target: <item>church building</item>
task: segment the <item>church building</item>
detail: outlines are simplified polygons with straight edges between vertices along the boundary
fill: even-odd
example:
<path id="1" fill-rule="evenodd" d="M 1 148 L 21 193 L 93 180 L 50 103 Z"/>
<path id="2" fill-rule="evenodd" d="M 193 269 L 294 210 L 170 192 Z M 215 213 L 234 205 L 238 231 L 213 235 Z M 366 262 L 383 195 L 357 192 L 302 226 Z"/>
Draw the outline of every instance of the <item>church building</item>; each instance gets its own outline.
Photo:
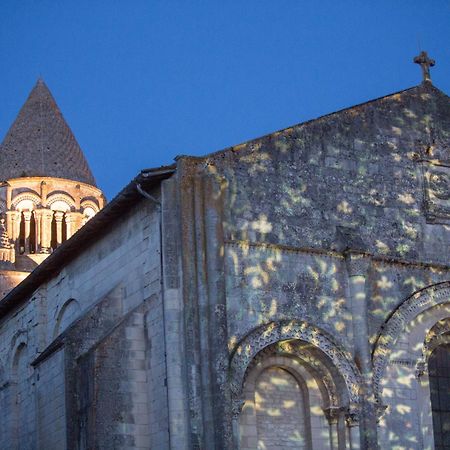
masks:
<path id="1" fill-rule="evenodd" d="M 432 84 L 429 71 L 434 62 L 423 51 L 415 60 L 422 68 L 423 80 L 419 85 L 201 157 L 179 156 L 171 166 L 143 170 L 106 205 L 82 152 L 44 83 L 39 79 L 0 148 L 0 261 L 0 445 L 0 449 L 58 449 L 287 450 L 450 450 L 450 195 L 450 98 Z"/>

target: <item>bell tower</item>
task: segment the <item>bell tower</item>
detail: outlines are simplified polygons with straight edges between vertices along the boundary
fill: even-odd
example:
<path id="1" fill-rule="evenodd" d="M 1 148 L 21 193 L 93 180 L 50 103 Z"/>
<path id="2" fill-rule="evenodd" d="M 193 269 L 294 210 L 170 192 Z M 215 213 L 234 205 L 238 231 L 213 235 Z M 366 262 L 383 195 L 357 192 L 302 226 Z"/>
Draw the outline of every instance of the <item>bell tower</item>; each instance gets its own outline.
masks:
<path id="1" fill-rule="evenodd" d="M 79 229 L 105 205 L 105 199 L 102 191 L 96 187 L 95 181 L 83 153 L 44 81 L 39 79 L 5 137 L 0 148 L 0 299 L 4 296 L 30 273 L 39 264 Z"/>

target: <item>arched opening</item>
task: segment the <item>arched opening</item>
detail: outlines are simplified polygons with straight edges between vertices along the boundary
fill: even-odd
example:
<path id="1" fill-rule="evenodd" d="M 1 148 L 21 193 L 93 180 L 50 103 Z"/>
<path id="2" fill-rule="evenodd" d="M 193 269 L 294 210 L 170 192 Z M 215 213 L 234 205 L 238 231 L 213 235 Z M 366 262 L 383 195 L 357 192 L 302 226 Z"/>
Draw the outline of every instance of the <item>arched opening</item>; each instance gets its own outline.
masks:
<path id="1" fill-rule="evenodd" d="M 336 450 L 345 443 L 344 421 L 346 408 L 340 406 L 344 400 L 337 395 L 338 386 L 342 389 L 342 385 L 334 380 L 336 373 L 322 362 L 317 360 L 312 349 L 305 345 L 280 342 L 264 349 L 250 363 L 245 379 L 243 394 L 243 407 L 239 419 L 239 450 L 264 449 Z"/>
<path id="2" fill-rule="evenodd" d="M 339 348 L 323 330 L 300 321 L 281 321 L 266 324 L 250 333 L 235 347 L 230 364 L 234 435 L 236 447 L 242 450 L 273 448 L 285 449 L 296 448 L 305 449 L 336 450 L 359 445 L 360 389 L 360 375 L 349 354 Z M 266 430 L 279 428 L 278 417 L 289 429 L 282 429 L 280 434 L 274 433 L 275 440 L 271 440 Z"/>
<path id="3" fill-rule="evenodd" d="M 25 251 L 25 221 L 23 212 L 20 212 L 20 216 L 19 235 L 19 253 L 24 255 Z"/>
<path id="4" fill-rule="evenodd" d="M 51 246 L 52 250 L 54 250 L 58 247 L 57 236 L 57 223 L 55 218 L 55 214 L 53 213 L 51 224 Z"/>
<path id="5" fill-rule="evenodd" d="M 272 366 L 263 370 L 259 375 L 255 384 L 254 397 L 256 420 L 256 428 L 258 447 L 268 450 L 289 449 L 305 450 L 311 448 L 311 426 L 309 418 L 309 411 L 308 392 L 306 386 L 301 387 L 297 379 L 285 368 Z"/>
<path id="6" fill-rule="evenodd" d="M 37 249 L 36 242 L 36 222 L 34 214 L 31 214 L 30 219 L 30 229 L 29 244 L 29 248 L 25 250 L 31 253 L 36 253 Z"/>
<path id="7" fill-rule="evenodd" d="M 63 200 L 54 200 L 50 206 L 53 212 L 53 215 L 51 225 L 51 248 L 54 250 L 60 245 L 67 240 L 67 230 L 66 213 L 70 211 L 70 205 Z"/>
<path id="8" fill-rule="evenodd" d="M 79 316 L 81 309 L 79 303 L 74 299 L 69 299 L 61 308 L 57 316 L 54 331 L 53 337 L 55 338 L 62 332 Z"/>
<path id="9" fill-rule="evenodd" d="M 23 424 L 30 424 L 32 411 L 30 387 L 29 382 L 27 348 L 26 343 L 21 343 L 17 348 L 13 359 L 12 372 L 12 380 L 14 384 L 14 394 L 12 397 L 12 410 L 14 415 L 14 419 L 11 423 L 13 428 L 12 433 L 13 440 L 16 444 L 14 448 L 30 448 L 30 441 L 31 431 L 29 426 Z"/>
<path id="10" fill-rule="evenodd" d="M 441 345 L 434 349 L 428 360 L 429 383 L 430 387 L 431 403 L 433 426 L 434 442 L 436 450 L 450 450 L 450 344 Z"/>

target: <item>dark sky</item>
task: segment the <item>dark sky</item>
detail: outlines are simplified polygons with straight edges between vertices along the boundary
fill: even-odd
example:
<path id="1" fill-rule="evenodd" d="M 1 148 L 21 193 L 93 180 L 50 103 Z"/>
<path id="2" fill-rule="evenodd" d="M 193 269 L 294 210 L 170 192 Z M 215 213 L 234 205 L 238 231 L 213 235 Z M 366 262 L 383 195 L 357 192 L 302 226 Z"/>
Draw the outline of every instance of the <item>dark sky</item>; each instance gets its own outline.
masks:
<path id="1" fill-rule="evenodd" d="M 202 1 L 142 0 L 101 0 L 52 1 L 2 0 L 0 7 L 1 86 L 0 91 L 0 133 L 3 137 L 39 76 L 44 78 L 85 153 L 99 185 L 110 199 L 141 169 L 171 163 L 177 154 L 202 155 L 346 107 L 411 87 L 421 82 L 420 68 L 411 62 L 422 47 L 437 61 L 431 75 L 435 85 L 450 95 L 450 2 L 442 0 L 333 1 L 273 0 L 214 0 Z"/>

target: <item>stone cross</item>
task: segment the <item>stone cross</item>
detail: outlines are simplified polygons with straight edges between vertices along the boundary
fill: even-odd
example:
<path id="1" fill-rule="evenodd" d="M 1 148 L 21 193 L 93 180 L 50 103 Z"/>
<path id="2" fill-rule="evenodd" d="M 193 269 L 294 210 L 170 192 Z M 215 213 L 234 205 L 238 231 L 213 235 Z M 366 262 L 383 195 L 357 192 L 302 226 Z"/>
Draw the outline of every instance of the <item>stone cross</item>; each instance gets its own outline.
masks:
<path id="1" fill-rule="evenodd" d="M 419 55 L 415 57 L 413 61 L 421 66 L 422 71 L 423 75 L 423 81 L 426 82 L 431 82 L 430 69 L 431 66 L 432 68 L 435 64 L 435 61 L 432 59 L 430 59 L 425 51 L 421 51 Z"/>

